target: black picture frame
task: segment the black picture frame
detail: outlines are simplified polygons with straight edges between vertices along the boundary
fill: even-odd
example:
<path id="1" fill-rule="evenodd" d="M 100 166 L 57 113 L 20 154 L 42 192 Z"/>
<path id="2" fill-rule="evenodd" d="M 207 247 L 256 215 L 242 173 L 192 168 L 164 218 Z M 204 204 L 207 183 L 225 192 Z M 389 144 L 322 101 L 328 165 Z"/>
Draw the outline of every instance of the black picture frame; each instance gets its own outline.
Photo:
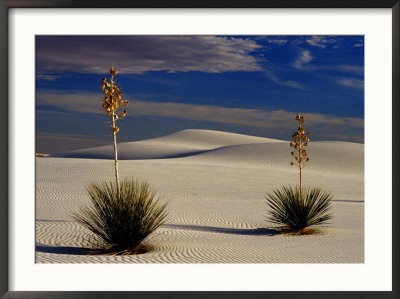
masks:
<path id="1" fill-rule="evenodd" d="M 399 37 L 400 0 L 327 0 L 323 1 L 307 0 L 271 0 L 267 1 L 253 0 L 236 0 L 232 1 L 216 0 L 212 1 L 196 0 L 189 1 L 179 0 L 172 0 L 168 1 L 158 0 L 143 1 L 117 0 L 113 1 L 95 0 L 0 0 L 0 97 L 1 101 L 0 116 L 0 254 L 0 298 L 165 298 L 217 298 L 221 297 L 236 298 L 315 298 L 400 298 L 399 285 L 399 157 L 399 117 L 400 113 L 399 104 L 399 62 L 400 46 Z M 10 8 L 132 8 L 272 8 L 392 8 L 392 116 L 392 215 L 392 292 L 367 292 L 363 291 L 339 292 L 316 292 L 312 291 L 300 292 L 171 292 L 64 292 L 21 292 L 9 291 L 9 269 L 8 264 L 9 250 L 8 246 L 9 234 L 8 214 L 9 194 L 8 186 L 9 182 L 9 159 L 8 141 L 10 136 L 8 123 L 9 119 L 8 112 L 9 101 L 8 94 L 8 14 Z"/>

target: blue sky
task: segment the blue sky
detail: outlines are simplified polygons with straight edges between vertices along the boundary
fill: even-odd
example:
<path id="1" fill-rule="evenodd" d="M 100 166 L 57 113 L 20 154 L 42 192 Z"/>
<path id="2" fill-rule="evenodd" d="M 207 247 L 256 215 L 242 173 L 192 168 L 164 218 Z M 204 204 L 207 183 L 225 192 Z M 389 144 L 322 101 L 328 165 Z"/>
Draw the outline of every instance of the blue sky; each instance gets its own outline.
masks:
<path id="1" fill-rule="evenodd" d="M 119 121 L 118 141 L 122 142 L 152 138 L 188 128 L 211 129 L 288 140 L 292 132 L 296 129 L 295 114 L 301 112 L 306 116 L 305 128 L 313 132 L 312 140 L 339 140 L 357 142 L 364 142 L 364 36 L 141 36 L 36 36 L 36 152 L 54 153 L 73 149 L 104 145 L 112 143 L 110 127 L 105 123 L 108 119 L 101 107 L 103 94 L 100 88 L 101 78 L 109 77 L 108 70 L 113 62 L 119 73 L 116 78 L 125 99 L 130 101 L 125 119 Z"/>

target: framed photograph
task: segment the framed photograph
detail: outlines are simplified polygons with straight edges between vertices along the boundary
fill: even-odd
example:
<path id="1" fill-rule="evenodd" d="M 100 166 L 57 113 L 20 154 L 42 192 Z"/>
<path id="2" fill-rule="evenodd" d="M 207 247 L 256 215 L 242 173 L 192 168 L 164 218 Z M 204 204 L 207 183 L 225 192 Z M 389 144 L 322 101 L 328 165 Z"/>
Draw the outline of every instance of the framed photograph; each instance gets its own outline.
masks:
<path id="1" fill-rule="evenodd" d="M 222 292 L 233 298 L 249 297 L 304 298 L 337 297 L 364 298 L 398 298 L 398 198 L 399 104 L 399 1 L 350 1 L 345 4 L 329 1 L 318 4 L 308 1 L 212 3 L 131 3 L 28 1 L 1 1 L 1 97 L 3 101 L 1 207 L 1 295 L 5 298 L 44 298 L 219 297 Z"/>

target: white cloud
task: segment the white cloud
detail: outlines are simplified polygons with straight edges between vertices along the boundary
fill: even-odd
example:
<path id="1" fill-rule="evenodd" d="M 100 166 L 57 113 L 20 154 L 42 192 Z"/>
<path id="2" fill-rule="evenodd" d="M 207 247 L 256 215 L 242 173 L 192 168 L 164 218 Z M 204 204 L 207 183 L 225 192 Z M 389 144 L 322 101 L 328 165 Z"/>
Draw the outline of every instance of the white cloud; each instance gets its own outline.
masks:
<path id="1" fill-rule="evenodd" d="M 180 72 L 197 71 L 215 73 L 230 71 L 253 71 L 260 70 L 257 59 L 249 54 L 262 47 L 253 40 L 241 38 L 232 38 L 213 36 L 37 36 L 36 41 L 37 68 L 41 73 L 48 72 L 75 72 L 104 74 L 113 61 L 119 71 L 126 74 L 138 74 L 148 71 L 157 71 Z"/>
<path id="2" fill-rule="evenodd" d="M 332 38 L 328 38 L 324 36 L 313 36 L 309 39 L 306 39 L 306 43 L 312 46 L 316 47 L 325 48 L 326 46 L 326 44 L 335 43 L 336 41 L 336 40 Z"/>
<path id="3" fill-rule="evenodd" d="M 301 54 L 292 64 L 293 67 L 301 69 L 302 67 L 303 69 L 304 64 L 306 64 L 312 60 L 313 58 L 308 50 L 303 50 L 301 53 Z"/>
<path id="4" fill-rule="evenodd" d="M 265 128 L 289 128 L 293 127 L 293 112 L 278 110 L 273 111 L 257 109 L 231 108 L 216 106 L 212 106 L 193 104 L 132 100 L 127 108 L 128 112 L 127 116 L 135 116 L 166 117 L 189 120 L 207 121 L 219 123 L 241 125 Z M 76 112 L 105 114 L 101 107 L 102 98 L 97 93 L 75 94 L 64 94 L 58 93 L 46 92 L 37 94 L 37 105 L 50 106 Z M 365 125 L 362 118 L 344 117 L 314 113 L 304 113 L 309 125 L 347 126 L 361 128 Z"/>
<path id="5" fill-rule="evenodd" d="M 357 43 L 352 46 L 354 47 L 362 47 L 365 45 L 362 43 Z"/>
<path id="6" fill-rule="evenodd" d="M 352 88 L 363 89 L 364 87 L 364 81 L 359 79 L 353 78 L 339 78 L 337 81 L 338 84 L 344 86 Z"/>

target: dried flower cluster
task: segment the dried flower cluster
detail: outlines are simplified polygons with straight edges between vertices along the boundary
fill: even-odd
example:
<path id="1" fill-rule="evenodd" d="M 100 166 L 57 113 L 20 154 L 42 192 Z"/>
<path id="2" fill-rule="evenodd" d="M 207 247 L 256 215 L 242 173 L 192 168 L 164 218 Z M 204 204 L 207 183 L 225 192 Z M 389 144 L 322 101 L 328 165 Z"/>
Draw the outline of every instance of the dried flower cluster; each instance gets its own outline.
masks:
<path id="1" fill-rule="evenodd" d="M 118 72 L 118 71 L 114 69 L 114 66 L 112 66 L 109 71 L 111 75 L 110 82 L 107 82 L 106 78 L 102 79 L 101 89 L 103 90 L 104 96 L 104 100 L 102 106 L 105 111 L 113 120 L 112 125 L 113 132 L 117 133 L 119 130 L 119 128 L 115 126 L 115 121 L 119 119 L 117 112 L 119 105 L 124 104 L 124 107 L 128 105 L 128 100 L 122 100 L 121 92 L 118 86 L 115 84 L 114 77 Z M 123 110 L 120 114 L 121 119 L 126 116 L 126 110 Z"/>
<path id="2" fill-rule="evenodd" d="M 290 154 L 295 157 L 296 162 L 291 162 L 290 165 L 296 165 L 299 167 L 300 177 L 300 190 L 302 190 L 302 171 L 305 165 L 304 164 L 309 161 L 308 153 L 305 148 L 308 144 L 309 140 L 310 132 L 305 133 L 305 130 L 303 126 L 304 122 L 304 116 L 298 113 L 295 120 L 299 122 L 299 126 L 296 132 L 292 136 L 292 141 L 289 146 L 295 149 Z"/>
<path id="3" fill-rule="evenodd" d="M 125 106 L 129 105 L 127 100 L 122 100 L 121 91 L 119 87 L 115 83 L 114 77 L 119 72 L 114 69 L 114 64 L 109 70 L 111 75 L 109 83 L 104 77 L 102 80 L 101 88 L 104 94 L 104 100 L 102 106 L 106 113 L 112 118 L 112 122 L 111 126 L 113 134 L 113 138 L 115 159 L 114 158 L 116 183 L 118 195 L 119 197 L 119 184 L 118 159 L 117 144 L 116 135 L 120 129 L 116 126 L 116 122 L 119 118 L 117 111 L 120 105 L 122 104 Z M 121 119 L 125 117 L 126 113 L 126 110 L 123 110 L 120 114 Z"/>

